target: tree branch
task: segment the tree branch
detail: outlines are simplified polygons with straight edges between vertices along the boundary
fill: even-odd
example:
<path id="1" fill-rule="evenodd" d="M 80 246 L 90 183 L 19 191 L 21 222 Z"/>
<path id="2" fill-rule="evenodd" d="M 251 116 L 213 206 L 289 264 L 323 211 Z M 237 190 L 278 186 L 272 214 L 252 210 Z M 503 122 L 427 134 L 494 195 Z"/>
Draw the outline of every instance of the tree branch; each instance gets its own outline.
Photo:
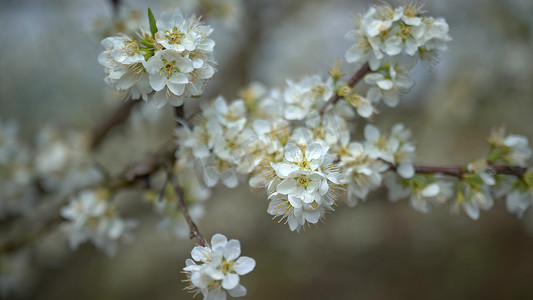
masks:
<path id="1" fill-rule="evenodd" d="M 365 75 L 371 71 L 368 63 L 366 63 L 345 83 L 349 86 L 353 88 Z M 331 105 L 333 105 L 341 98 L 336 92 L 322 107 L 319 112 L 321 116 L 325 113 L 326 109 Z"/>
<path id="2" fill-rule="evenodd" d="M 133 186 L 149 177 L 164 166 L 173 160 L 176 147 L 175 141 L 169 141 L 155 152 L 148 155 L 140 161 L 127 167 L 119 177 L 96 184 L 89 185 L 78 189 L 74 192 L 67 196 L 62 198 L 52 205 L 48 204 L 46 208 L 37 209 L 33 217 L 26 219 L 22 219 L 19 223 L 13 224 L 15 230 L 0 241 L 0 253 L 7 253 L 12 252 L 32 241 L 63 220 L 59 212 L 60 209 L 70 198 L 83 190 L 96 188 L 100 187 L 115 190 Z"/>
<path id="3" fill-rule="evenodd" d="M 130 114 L 134 106 L 141 101 L 135 100 L 128 100 L 118 106 L 108 115 L 92 129 L 91 133 L 91 137 L 90 141 L 89 146 L 91 150 L 96 150 L 110 130 L 114 127 L 120 124 L 126 120 Z"/>
<path id="4" fill-rule="evenodd" d="M 190 230 L 190 239 L 196 238 L 203 247 L 208 246 L 206 241 L 201 234 L 197 226 L 192 219 L 189 213 L 184 196 L 183 190 L 180 187 L 176 177 L 171 173 L 173 172 L 168 172 L 167 176 L 171 181 L 178 199 L 178 204 L 180 207 L 187 223 Z"/>

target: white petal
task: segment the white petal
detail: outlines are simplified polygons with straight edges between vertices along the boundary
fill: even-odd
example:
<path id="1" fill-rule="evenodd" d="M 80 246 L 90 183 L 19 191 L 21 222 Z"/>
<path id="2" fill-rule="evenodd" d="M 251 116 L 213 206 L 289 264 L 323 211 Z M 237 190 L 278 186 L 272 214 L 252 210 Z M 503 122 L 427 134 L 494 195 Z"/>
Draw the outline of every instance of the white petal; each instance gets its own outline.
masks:
<path id="1" fill-rule="evenodd" d="M 297 229 L 299 225 L 299 224 L 298 220 L 294 217 L 290 217 L 288 220 L 289 227 L 291 231 L 293 231 Z"/>
<path id="2" fill-rule="evenodd" d="M 217 97 L 213 104 L 217 111 L 218 112 L 222 114 L 227 114 L 228 110 L 228 107 L 224 98 L 225 97 L 220 96 L 218 97 Z"/>
<path id="3" fill-rule="evenodd" d="M 195 246 L 191 252 L 191 257 L 196 261 L 206 261 L 208 258 L 211 252 L 211 249 L 208 247 L 199 246 Z"/>
<path id="4" fill-rule="evenodd" d="M 157 92 L 152 96 L 151 101 L 151 103 L 158 109 L 162 107 L 167 103 L 168 103 L 168 99 L 166 94 L 166 90 L 162 90 Z"/>
<path id="5" fill-rule="evenodd" d="M 220 234 L 214 234 L 211 240 L 211 246 L 213 250 L 220 247 L 225 247 L 227 243 L 227 239 L 224 235 Z"/>
<path id="6" fill-rule="evenodd" d="M 306 154 L 305 152 L 306 159 L 311 160 L 317 159 L 321 157 L 323 148 L 319 143 L 312 143 L 306 150 Z"/>
<path id="7" fill-rule="evenodd" d="M 377 82 L 378 87 L 384 90 L 389 90 L 393 87 L 393 83 L 392 81 L 388 79 L 384 79 Z"/>
<path id="8" fill-rule="evenodd" d="M 468 202 L 464 204 L 465 213 L 466 212 L 468 216 L 474 220 L 478 220 L 480 215 L 480 211 L 478 207 L 474 205 L 470 202 Z"/>
<path id="9" fill-rule="evenodd" d="M 239 283 L 239 275 L 230 273 L 231 274 L 227 274 L 222 281 L 222 287 L 227 290 L 229 290 L 235 288 Z"/>
<path id="10" fill-rule="evenodd" d="M 161 76 L 158 74 L 150 74 L 149 77 L 151 87 L 156 91 L 160 91 L 165 87 L 166 83 L 166 78 Z"/>
<path id="11" fill-rule="evenodd" d="M 234 289 L 228 290 L 226 291 L 233 297 L 241 297 L 246 295 L 247 291 L 245 287 L 240 284 L 238 284 Z"/>
<path id="12" fill-rule="evenodd" d="M 238 178 L 236 173 L 233 169 L 231 170 L 230 170 L 223 172 L 222 177 L 223 182 L 226 187 L 231 188 L 235 188 L 238 184 Z"/>
<path id="13" fill-rule="evenodd" d="M 219 288 L 209 290 L 207 293 L 208 294 L 204 294 L 204 299 L 202 300 L 225 300 L 227 299 L 227 295 L 225 292 L 222 288 L 218 287 Z"/>
<path id="14" fill-rule="evenodd" d="M 291 178 L 286 178 L 288 179 L 284 179 L 277 187 L 277 192 L 281 193 L 282 194 L 289 194 L 291 193 L 296 189 L 297 185 L 297 181 Z"/>
<path id="15" fill-rule="evenodd" d="M 238 274 L 240 275 L 244 275 L 249 273 L 250 272 L 255 268 L 256 262 L 254 259 L 249 257 L 243 256 L 238 259 L 233 266 L 234 271 Z"/>
<path id="16" fill-rule="evenodd" d="M 288 143 L 285 148 L 285 159 L 290 162 L 298 162 L 302 160 L 303 158 L 303 154 L 300 148 L 299 147 L 292 143 Z"/>
<path id="17" fill-rule="evenodd" d="M 329 184 L 328 186 L 327 180 L 323 180 L 320 186 L 319 191 L 320 195 L 322 195 L 322 196 L 326 194 L 329 189 Z"/>
<path id="18" fill-rule="evenodd" d="M 224 249 L 224 257 L 229 261 L 237 259 L 240 256 L 241 250 L 240 242 L 238 240 L 232 239 L 226 245 Z"/>
<path id="19" fill-rule="evenodd" d="M 437 196 L 440 192 L 440 187 L 435 183 L 431 184 L 430 184 L 424 188 L 421 192 L 422 196 L 427 197 L 433 197 Z"/>
<path id="20" fill-rule="evenodd" d="M 400 176 L 404 178 L 411 178 L 414 176 L 415 172 L 414 168 L 412 163 L 406 162 L 402 163 L 400 163 L 399 167 L 398 165 L 397 171 Z"/>
<path id="21" fill-rule="evenodd" d="M 180 84 L 172 83 L 168 82 L 167 85 L 168 89 L 175 95 L 177 96 L 181 96 L 183 93 L 185 89 L 185 85 L 184 84 Z"/>
<path id="22" fill-rule="evenodd" d="M 364 135 L 366 140 L 373 141 L 378 139 L 380 135 L 379 129 L 378 128 L 370 124 L 366 126 L 364 130 Z"/>
<path id="23" fill-rule="evenodd" d="M 316 224 L 318 221 L 321 215 L 320 210 L 316 210 L 311 212 L 307 211 L 304 213 L 305 217 L 305 218 L 309 223 Z"/>
<path id="24" fill-rule="evenodd" d="M 374 109 L 372 105 L 368 102 L 365 101 L 363 104 L 358 107 L 357 108 L 357 112 L 361 117 L 368 118 L 373 114 Z"/>

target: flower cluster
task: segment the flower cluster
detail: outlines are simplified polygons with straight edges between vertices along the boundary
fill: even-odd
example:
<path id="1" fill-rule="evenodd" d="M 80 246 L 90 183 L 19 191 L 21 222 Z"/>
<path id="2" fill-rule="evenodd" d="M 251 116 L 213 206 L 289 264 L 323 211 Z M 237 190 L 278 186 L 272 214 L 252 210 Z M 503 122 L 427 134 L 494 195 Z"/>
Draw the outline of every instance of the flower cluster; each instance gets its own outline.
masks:
<path id="1" fill-rule="evenodd" d="M 399 178 L 393 174 L 388 174 L 384 181 L 388 189 L 388 196 L 391 201 L 397 201 L 403 198 L 409 197 L 411 207 L 415 210 L 422 213 L 429 213 L 433 206 L 441 205 L 453 197 L 453 183 L 439 176 L 427 175 L 418 174 L 411 178 L 407 179 L 403 178 Z"/>
<path id="2" fill-rule="evenodd" d="M 102 177 L 101 172 L 94 164 L 88 153 L 85 136 L 77 133 L 72 133 L 66 138 L 59 133 L 54 127 L 46 126 L 40 130 L 36 139 L 36 146 L 32 147 L 20 141 L 18 135 L 18 125 L 12 121 L 4 122 L 0 119 L 0 196 L 2 200 L 0 204 L 0 218 L 10 215 L 22 214 L 29 210 L 35 202 L 38 192 L 55 193 L 65 195 L 82 186 L 98 182 Z"/>
<path id="3" fill-rule="evenodd" d="M 71 198 L 69 204 L 61 209 L 61 216 L 67 220 L 64 227 L 68 233 L 70 248 L 75 249 L 83 242 L 90 241 L 97 247 L 105 251 L 107 255 L 112 256 L 116 253 L 118 242 L 122 240 L 128 241 L 131 237 L 130 230 L 136 226 L 136 221 L 122 219 L 118 214 L 117 208 L 109 203 L 109 192 L 105 190 L 83 190 L 77 197 Z"/>
<path id="4" fill-rule="evenodd" d="M 462 209 L 472 219 L 477 220 L 480 215 L 480 210 L 488 210 L 493 206 L 494 202 L 490 187 L 495 185 L 495 180 L 491 170 L 490 170 L 486 160 L 482 159 L 469 163 L 467 169 L 469 173 L 464 175 L 462 179 L 458 184 L 457 197 L 451 208 L 453 213 L 457 213 Z"/>
<path id="5" fill-rule="evenodd" d="M 157 107 L 161 107 L 168 103 L 174 106 L 182 105 L 184 98 L 201 95 L 207 79 L 211 78 L 215 72 L 215 62 L 213 57 L 214 41 L 208 38 L 212 32 L 212 28 L 203 24 L 195 15 L 185 19 L 178 8 L 172 15 L 165 11 L 157 21 L 153 20 L 151 32 L 141 31 L 139 40 L 123 34 L 107 38 L 102 41 L 105 51 L 100 54 L 98 58 L 99 63 L 105 67 L 106 74 L 105 79 L 106 83 L 116 89 L 126 91 L 132 99 L 138 99 L 151 100 Z"/>
<path id="6" fill-rule="evenodd" d="M 326 212 L 331 211 L 340 190 L 340 180 L 341 174 L 339 168 L 334 164 L 335 154 L 328 153 L 329 147 L 324 147 L 319 143 L 313 143 L 308 146 L 301 147 L 289 142 L 285 147 L 284 160 L 279 163 L 270 163 L 275 173 L 274 178 L 267 184 L 270 202 L 268 213 L 286 220 L 291 230 L 298 230 L 307 223 L 315 224 L 322 218 Z"/>
<path id="7" fill-rule="evenodd" d="M 35 171 L 44 189 L 65 194 L 71 193 L 78 187 L 99 182 L 103 176 L 99 168 L 95 166 L 94 162 L 89 153 L 87 136 L 79 133 L 73 132 L 64 137 L 54 127 L 44 127 L 40 132 L 37 138 L 37 146 L 38 150 L 35 156 Z"/>
<path id="8" fill-rule="evenodd" d="M 220 95 L 213 103 L 203 107 L 201 115 L 197 117 L 193 129 L 185 124 L 177 129 L 179 148 L 177 155 L 186 167 L 199 169 L 203 182 L 211 188 L 221 181 L 228 187 L 235 187 L 238 183 L 238 174 L 260 173 L 270 166 L 270 162 L 279 162 L 283 157 L 283 149 L 288 141 L 306 144 L 313 140 L 320 140 L 329 145 L 337 142 L 337 131 L 345 126 L 344 119 L 334 114 L 323 119 L 316 112 L 332 92 L 330 84 L 321 80 L 317 75 L 303 78 L 298 84 L 289 80 L 287 88 L 282 91 L 274 89 L 267 93 L 262 85 L 256 84 L 243 92 L 242 98 L 229 103 Z M 342 102 L 332 109 L 342 111 Z M 303 121 L 304 115 L 309 117 Z"/>
<path id="9" fill-rule="evenodd" d="M 188 279 L 190 286 L 186 288 L 191 292 L 197 293 L 202 292 L 204 299 L 217 300 L 222 300 L 227 298 L 226 291 L 233 297 L 240 297 L 246 295 L 247 290 L 244 286 L 240 284 L 240 276 L 245 275 L 252 271 L 255 267 L 256 261 L 250 257 L 242 256 L 240 258 L 241 250 L 239 241 L 234 239 L 228 241 L 224 235 L 220 234 L 216 234 L 212 237 L 210 245 L 200 246 L 195 246 L 191 252 L 192 259 L 186 259 L 186 267 L 182 268 Z"/>
<path id="10" fill-rule="evenodd" d="M 365 82 L 371 86 L 366 97 L 369 102 L 376 103 L 382 100 L 389 106 L 396 106 L 398 102 L 398 96 L 411 88 L 414 82 L 410 78 L 407 72 L 412 68 L 416 57 L 428 62 L 433 63 L 436 59 L 437 52 L 447 50 L 446 43 L 451 40 L 448 34 L 448 25 L 444 19 L 425 16 L 418 3 L 414 2 L 395 8 L 386 3 L 380 3 L 371 7 L 363 16 L 358 16 L 355 23 L 355 29 L 346 34 L 345 39 L 355 42 L 353 46 L 346 51 L 346 60 L 350 63 L 362 64 L 368 63 L 372 73 L 365 76 Z"/>

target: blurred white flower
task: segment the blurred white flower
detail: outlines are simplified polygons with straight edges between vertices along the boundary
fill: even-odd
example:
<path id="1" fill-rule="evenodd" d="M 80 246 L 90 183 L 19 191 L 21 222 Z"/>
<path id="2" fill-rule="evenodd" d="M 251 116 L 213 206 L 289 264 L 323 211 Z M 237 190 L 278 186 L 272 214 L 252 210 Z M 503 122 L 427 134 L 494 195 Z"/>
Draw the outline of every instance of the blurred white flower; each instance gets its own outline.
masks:
<path id="1" fill-rule="evenodd" d="M 113 256 L 116 254 L 118 243 L 121 240 L 126 241 L 131 240 L 131 235 L 130 231 L 136 226 L 137 222 L 133 220 L 125 220 L 119 217 L 117 209 L 109 203 L 109 196 L 107 191 L 103 190 L 84 190 L 76 197 L 71 198 L 69 204 L 61 208 L 60 215 L 68 221 L 64 223 L 64 227 L 68 234 L 70 247 L 75 250 L 82 242 L 90 241 L 97 247 L 105 251 L 106 255 Z"/>
<path id="2" fill-rule="evenodd" d="M 524 136 L 511 134 L 512 135 L 506 135 L 505 128 L 503 127 L 493 130 L 488 140 L 492 147 L 488 157 L 491 162 L 503 162 L 512 165 L 524 167 L 527 167 L 527 161 L 532 157 L 532 151 L 529 147 L 528 139 Z"/>

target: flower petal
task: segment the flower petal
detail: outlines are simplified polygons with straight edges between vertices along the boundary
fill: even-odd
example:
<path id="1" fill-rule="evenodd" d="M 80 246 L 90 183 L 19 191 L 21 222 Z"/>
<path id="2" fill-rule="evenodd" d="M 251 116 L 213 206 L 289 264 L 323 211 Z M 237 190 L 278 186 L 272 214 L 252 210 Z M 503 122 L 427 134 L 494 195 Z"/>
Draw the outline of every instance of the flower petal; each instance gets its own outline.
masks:
<path id="1" fill-rule="evenodd" d="M 239 283 L 236 287 L 230 290 L 227 290 L 228 293 L 233 297 L 241 297 L 246 295 L 247 291 L 245 287 L 240 284 Z"/>
<path id="2" fill-rule="evenodd" d="M 227 290 L 234 289 L 239 283 L 239 275 L 230 273 L 231 274 L 227 274 L 222 281 L 222 287 Z"/>
<path id="3" fill-rule="evenodd" d="M 211 240 L 211 246 L 213 250 L 220 247 L 225 247 L 227 243 L 227 239 L 224 235 L 220 234 L 214 234 Z"/>
<path id="4" fill-rule="evenodd" d="M 241 250 L 240 242 L 238 240 L 232 239 L 226 245 L 224 249 L 224 257 L 225 257 L 227 261 L 235 260 L 236 259 L 240 256 Z"/>
<path id="5" fill-rule="evenodd" d="M 303 158 L 303 154 L 300 148 L 299 147 L 292 143 L 288 143 L 285 148 L 285 159 L 290 162 L 298 162 L 302 160 Z"/>
<path id="6" fill-rule="evenodd" d="M 233 266 L 234 271 L 239 275 L 243 275 L 247 274 L 253 270 L 255 268 L 256 262 L 254 259 L 249 257 L 243 256 L 238 259 Z"/>

